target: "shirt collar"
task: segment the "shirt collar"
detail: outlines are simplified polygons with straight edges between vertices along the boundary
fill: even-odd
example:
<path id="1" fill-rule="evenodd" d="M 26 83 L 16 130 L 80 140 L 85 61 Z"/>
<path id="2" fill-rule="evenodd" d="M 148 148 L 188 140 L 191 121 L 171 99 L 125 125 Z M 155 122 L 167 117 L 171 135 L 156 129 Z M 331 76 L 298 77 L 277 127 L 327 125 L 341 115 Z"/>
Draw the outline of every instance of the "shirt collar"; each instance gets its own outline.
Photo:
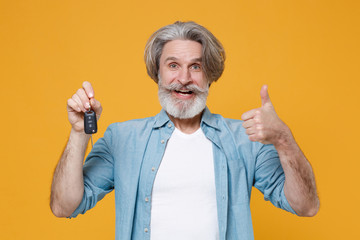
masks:
<path id="1" fill-rule="evenodd" d="M 217 118 L 211 113 L 207 106 L 206 106 L 203 113 L 200 125 L 201 127 L 203 123 L 213 128 L 218 129 L 219 129 L 217 122 Z M 160 113 L 156 115 L 155 122 L 153 128 L 159 128 L 163 126 L 168 122 L 170 121 L 170 120 L 167 114 L 163 108 Z"/>
<path id="2" fill-rule="evenodd" d="M 202 117 L 201 123 L 200 126 L 204 125 L 203 124 L 203 123 L 209 126 L 218 130 L 219 130 L 219 128 L 217 122 L 218 122 L 217 119 L 214 114 L 212 114 L 208 108 L 207 106 L 204 110 Z"/>
<path id="3" fill-rule="evenodd" d="M 153 128 L 159 128 L 163 126 L 169 121 L 170 121 L 170 120 L 167 114 L 164 109 L 162 109 L 159 114 L 157 114 L 155 118 L 155 122 Z"/>

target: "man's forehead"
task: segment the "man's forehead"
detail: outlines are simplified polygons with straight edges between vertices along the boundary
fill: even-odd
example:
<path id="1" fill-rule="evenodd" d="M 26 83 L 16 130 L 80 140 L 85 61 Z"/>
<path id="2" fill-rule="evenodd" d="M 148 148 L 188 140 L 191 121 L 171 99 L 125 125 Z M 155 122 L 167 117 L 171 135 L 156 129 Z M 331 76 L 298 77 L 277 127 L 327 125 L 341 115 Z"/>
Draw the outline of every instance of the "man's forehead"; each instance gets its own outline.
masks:
<path id="1" fill-rule="evenodd" d="M 172 60 L 178 60 L 185 59 L 193 61 L 201 61 L 202 53 L 202 45 L 199 43 L 195 41 L 189 40 L 174 40 L 170 41 L 165 44 L 163 49 L 161 58 L 165 61 Z"/>

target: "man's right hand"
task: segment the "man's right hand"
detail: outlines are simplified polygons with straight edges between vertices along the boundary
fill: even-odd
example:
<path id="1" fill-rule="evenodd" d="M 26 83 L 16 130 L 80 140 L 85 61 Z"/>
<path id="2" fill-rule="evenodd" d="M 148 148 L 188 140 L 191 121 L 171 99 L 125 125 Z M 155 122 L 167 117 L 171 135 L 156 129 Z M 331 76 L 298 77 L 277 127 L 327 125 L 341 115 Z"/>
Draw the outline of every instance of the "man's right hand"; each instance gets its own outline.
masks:
<path id="1" fill-rule="evenodd" d="M 54 173 L 51 191 L 51 208 L 55 216 L 60 217 L 69 217 L 79 205 L 83 197 L 84 190 L 83 171 L 83 162 L 89 138 L 91 138 L 84 131 L 84 113 L 91 107 L 96 114 L 98 120 L 103 109 L 102 108 L 100 102 L 94 99 L 94 90 L 89 82 L 83 82 L 82 86 L 67 102 L 68 119 L 72 127 L 68 142 L 58 163 Z"/>
<path id="2" fill-rule="evenodd" d="M 78 89 L 74 95 L 69 99 L 68 99 L 67 103 L 68 119 L 71 125 L 73 130 L 80 133 L 84 133 L 84 112 L 88 111 L 90 107 L 96 114 L 98 121 L 102 111 L 102 107 L 99 101 L 94 98 L 94 91 L 92 85 L 86 81 L 82 83 L 82 88 Z"/>

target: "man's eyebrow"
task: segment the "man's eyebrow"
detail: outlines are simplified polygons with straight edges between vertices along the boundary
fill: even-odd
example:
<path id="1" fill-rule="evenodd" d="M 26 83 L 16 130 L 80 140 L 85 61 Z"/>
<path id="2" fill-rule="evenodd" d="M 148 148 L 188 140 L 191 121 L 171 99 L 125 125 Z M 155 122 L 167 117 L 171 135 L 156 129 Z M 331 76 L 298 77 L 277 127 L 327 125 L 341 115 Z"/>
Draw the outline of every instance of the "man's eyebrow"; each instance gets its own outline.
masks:
<path id="1" fill-rule="evenodd" d="M 170 60 L 172 61 L 176 61 L 179 60 L 175 57 L 167 57 L 165 60 L 165 62 Z"/>
<path id="2" fill-rule="evenodd" d="M 192 59 L 192 62 L 201 62 L 202 60 L 201 56 L 200 58 L 198 58 Z"/>
<path id="3" fill-rule="evenodd" d="M 179 59 L 175 57 L 167 57 L 165 60 L 165 62 L 170 61 L 178 61 Z M 201 62 L 202 60 L 201 56 L 200 58 L 195 58 L 190 61 L 192 62 Z"/>

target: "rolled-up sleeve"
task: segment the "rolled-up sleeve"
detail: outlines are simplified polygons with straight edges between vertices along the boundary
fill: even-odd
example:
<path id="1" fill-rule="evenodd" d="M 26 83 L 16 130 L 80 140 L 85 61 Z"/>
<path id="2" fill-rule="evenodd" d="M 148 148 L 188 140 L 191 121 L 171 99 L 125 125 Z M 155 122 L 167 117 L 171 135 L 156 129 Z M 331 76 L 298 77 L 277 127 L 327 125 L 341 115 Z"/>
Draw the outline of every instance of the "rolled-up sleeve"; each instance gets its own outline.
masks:
<path id="1" fill-rule="evenodd" d="M 103 137 L 98 140 L 94 145 L 93 148 L 89 154 L 86 159 L 83 167 L 84 187 L 84 191 L 83 198 L 81 202 L 77 208 L 69 218 L 75 217 L 79 214 L 84 214 L 88 210 L 94 207 L 105 195 L 113 190 L 114 186 L 114 177 L 113 158 L 111 150 L 113 131 L 112 124 L 106 131 Z"/>
<path id="2" fill-rule="evenodd" d="M 265 200 L 270 200 L 273 205 L 277 207 L 285 210 L 294 214 L 297 214 L 291 207 L 286 198 L 284 191 L 285 175 L 282 167 L 280 161 L 277 151 L 273 145 L 263 145 L 261 144 L 258 151 L 256 155 L 255 178 L 254 186 L 261 191 L 264 195 Z"/>

